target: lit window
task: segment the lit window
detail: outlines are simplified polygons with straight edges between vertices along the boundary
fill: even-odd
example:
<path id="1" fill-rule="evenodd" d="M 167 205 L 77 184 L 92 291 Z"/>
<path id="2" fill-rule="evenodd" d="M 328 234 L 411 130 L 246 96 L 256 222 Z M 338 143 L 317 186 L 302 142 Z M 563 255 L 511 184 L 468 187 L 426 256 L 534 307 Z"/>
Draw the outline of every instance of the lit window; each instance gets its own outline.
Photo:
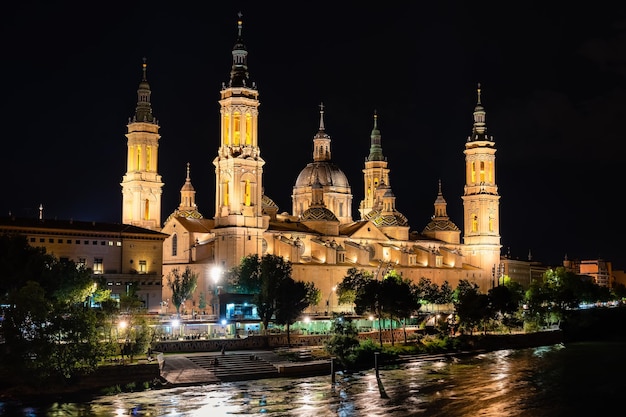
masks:
<path id="1" fill-rule="evenodd" d="M 93 273 L 96 274 L 102 274 L 103 272 L 103 259 L 101 258 L 94 258 Z"/>
<path id="2" fill-rule="evenodd" d="M 139 273 L 146 273 L 147 271 L 147 264 L 146 260 L 140 260 L 139 263 Z"/>

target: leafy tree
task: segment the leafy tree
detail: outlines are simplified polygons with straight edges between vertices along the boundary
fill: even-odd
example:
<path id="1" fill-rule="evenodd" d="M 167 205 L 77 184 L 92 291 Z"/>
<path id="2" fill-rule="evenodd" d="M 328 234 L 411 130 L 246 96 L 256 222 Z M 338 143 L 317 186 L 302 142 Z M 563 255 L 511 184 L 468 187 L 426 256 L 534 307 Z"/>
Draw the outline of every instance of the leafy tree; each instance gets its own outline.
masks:
<path id="1" fill-rule="evenodd" d="M 510 282 L 503 285 L 497 286 L 489 290 L 488 294 L 490 306 L 489 311 L 492 315 L 491 319 L 501 323 L 507 327 L 512 323 L 511 317 L 519 310 L 519 302 L 511 288 L 511 284 Z"/>
<path id="2" fill-rule="evenodd" d="M 145 354 L 154 336 L 154 331 L 149 325 L 148 321 L 144 315 L 132 314 L 125 317 L 126 321 L 126 324 L 119 335 L 120 340 L 124 342 L 119 346 L 122 356 L 127 355 L 132 363 L 135 356 Z"/>
<path id="3" fill-rule="evenodd" d="M 46 254 L 45 248 L 36 248 L 29 245 L 26 236 L 5 234 L 0 234 L 0 302 L 7 305 L 10 293 L 24 287 L 28 281 L 39 282 L 43 289 L 42 278 L 46 271 L 51 269 L 56 260 L 53 256 Z"/>
<path id="4" fill-rule="evenodd" d="M 180 316 L 180 306 L 188 299 L 190 299 L 197 286 L 197 274 L 191 270 L 188 265 L 182 275 L 177 267 L 168 274 L 167 278 L 168 286 L 172 292 L 172 302 L 175 307 L 177 315 Z"/>
<path id="5" fill-rule="evenodd" d="M 339 304 L 351 304 L 355 303 L 356 295 L 359 290 L 368 282 L 373 279 L 372 273 L 368 271 L 352 267 L 348 269 L 346 277 L 343 278 L 342 282 L 337 285 L 336 292 Z"/>
<path id="6" fill-rule="evenodd" d="M 450 285 L 448 281 L 444 281 L 439 288 L 435 302 L 435 303 L 440 304 L 448 304 L 453 303 L 453 298 L 454 290 Z"/>
<path id="7" fill-rule="evenodd" d="M 459 324 L 461 328 L 469 331 L 471 336 L 476 328 L 489 316 L 489 299 L 487 295 L 480 293 L 478 285 L 467 280 L 460 280 L 454 295 L 454 301 L 456 313 L 459 319 Z"/>
<path id="8" fill-rule="evenodd" d="M 235 286 L 253 295 L 253 303 L 257 306 L 257 311 L 263 325 L 263 332 L 267 330 L 269 323 L 275 315 L 277 308 L 277 303 L 280 293 L 280 287 L 283 281 L 291 279 L 292 267 L 290 261 L 285 261 L 283 257 L 270 254 L 264 255 L 261 259 L 256 254 L 245 257 L 236 271 L 237 276 Z"/>
<path id="9" fill-rule="evenodd" d="M 621 283 L 616 283 L 612 288 L 612 298 L 616 300 L 623 300 L 626 296 L 626 285 L 625 285 Z"/>
<path id="10" fill-rule="evenodd" d="M 356 313 L 361 315 L 367 313 L 373 314 L 377 317 L 379 324 L 379 342 L 382 347 L 382 323 L 384 310 L 383 309 L 383 294 L 382 281 L 375 280 L 369 271 L 361 270 L 354 268 L 350 268 L 347 275 L 337 287 L 337 292 L 340 303 L 344 303 L 350 300 L 354 303 Z"/>
<path id="11" fill-rule="evenodd" d="M 144 304 L 143 300 L 140 299 L 137 293 L 139 288 L 137 282 L 132 282 L 126 285 L 126 293 L 120 296 L 119 304 L 120 310 L 129 313 L 136 312 L 142 308 Z"/>
<path id="12" fill-rule="evenodd" d="M 417 288 L 410 280 L 404 279 L 393 270 L 384 278 L 382 287 L 384 308 L 391 320 L 391 329 L 392 345 L 394 344 L 393 323 L 393 317 L 398 318 L 403 327 L 404 338 L 405 344 L 407 341 L 406 324 L 409 317 L 418 311 L 421 307 L 417 297 Z"/>
<path id="13" fill-rule="evenodd" d="M 416 285 L 416 293 L 420 302 L 431 304 L 436 304 L 439 299 L 439 286 L 431 281 L 429 278 L 421 277 Z"/>
<path id="14" fill-rule="evenodd" d="M 325 348 L 329 354 L 337 357 L 339 363 L 345 367 L 349 366 L 352 363 L 350 359 L 360 344 L 358 338 L 358 332 L 351 319 L 343 315 L 334 313 L 331 328 L 331 333 L 332 335 L 325 345 Z"/>
<path id="15" fill-rule="evenodd" d="M 49 336 L 54 342 L 51 346 L 47 359 L 55 373 L 66 379 L 70 379 L 77 373 L 88 373 L 95 370 L 100 359 L 104 354 L 103 346 L 100 341 L 96 328 L 96 312 L 79 304 L 71 304 L 65 310 L 65 314 L 52 316 L 46 325 L 49 332 Z"/>
<path id="16" fill-rule="evenodd" d="M 204 291 L 201 291 L 199 295 L 199 300 L 198 307 L 200 310 L 204 310 L 205 309 L 207 305 L 206 296 Z"/>
<path id="17" fill-rule="evenodd" d="M 295 281 L 291 278 L 281 281 L 279 285 L 275 316 L 277 324 L 286 325 L 288 347 L 291 346 L 290 341 L 290 328 L 291 324 L 295 323 L 302 313 L 310 304 L 310 291 L 315 289 L 313 284 L 300 281 Z"/>

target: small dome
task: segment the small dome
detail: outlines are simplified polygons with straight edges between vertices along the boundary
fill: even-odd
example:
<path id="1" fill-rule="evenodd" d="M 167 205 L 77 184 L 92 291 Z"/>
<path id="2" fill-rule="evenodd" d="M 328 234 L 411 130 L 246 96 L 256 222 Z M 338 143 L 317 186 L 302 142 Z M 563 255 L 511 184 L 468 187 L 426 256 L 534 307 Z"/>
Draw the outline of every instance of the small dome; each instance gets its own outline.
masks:
<path id="1" fill-rule="evenodd" d="M 371 221 L 378 227 L 385 226 L 408 226 L 408 219 L 403 215 L 399 212 L 395 211 L 391 213 L 382 214 L 381 210 L 376 209 L 369 212 L 363 219 Z"/>
<path id="2" fill-rule="evenodd" d="M 278 207 L 276 203 L 270 198 L 264 194 L 262 197 L 262 208 L 274 208 L 278 209 Z"/>
<path id="3" fill-rule="evenodd" d="M 301 217 L 301 221 L 333 221 L 337 222 L 339 221 L 332 211 L 331 211 L 325 207 L 311 207 L 303 212 Z"/>
<path id="4" fill-rule="evenodd" d="M 460 230 L 453 222 L 448 219 L 440 219 L 436 220 L 431 220 L 424 229 L 422 233 L 430 232 L 443 231 L 458 231 Z"/>

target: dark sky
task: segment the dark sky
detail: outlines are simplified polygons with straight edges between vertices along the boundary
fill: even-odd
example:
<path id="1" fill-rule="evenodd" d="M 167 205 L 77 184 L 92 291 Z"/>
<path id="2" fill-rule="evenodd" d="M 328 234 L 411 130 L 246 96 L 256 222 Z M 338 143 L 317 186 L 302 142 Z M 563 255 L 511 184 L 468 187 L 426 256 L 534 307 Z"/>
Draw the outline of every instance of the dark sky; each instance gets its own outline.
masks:
<path id="1" fill-rule="evenodd" d="M 154 113 L 161 125 L 159 171 L 164 180 L 163 220 L 178 206 L 188 161 L 200 211 L 209 218 L 214 216 L 214 160 L 219 142 L 219 90 L 229 77 L 238 11 L 242 11 L 250 74 L 260 93 L 259 131 L 261 154 L 265 161 L 264 191 L 285 211 L 291 212 L 291 190 L 299 173 L 312 159 L 312 139 L 318 129 L 320 101 L 325 105 L 325 127 L 332 140 L 333 159 L 346 174 L 352 187 L 354 216 L 363 195 L 362 170 L 369 148 L 374 110 L 378 113 L 384 154 L 388 159 L 397 208 L 409 219 L 412 230 L 421 231 L 432 216 L 440 178 L 450 217 L 461 229 L 465 141 L 471 130 L 477 83 L 481 83 L 488 130 L 497 145 L 496 176 L 500 196 L 500 229 L 504 251 L 514 258 L 538 260 L 551 265 L 560 264 L 566 255 L 571 259 L 607 259 L 620 268 L 626 267 L 624 180 L 626 125 L 626 21 L 623 10 L 598 1 L 575 6 L 576 2 L 327 2 L 59 2 L 23 1 L 3 5 L 0 30 L 2 84 L 0 118 L 3 138 L 0 156 L 0 211 L 20 216 L 35 216 L 41 203 L 46 217 L 121 222 L 121 180 L 126 170 L 126 123 L 134 112 L 143 56 L 147 58 Z"/>

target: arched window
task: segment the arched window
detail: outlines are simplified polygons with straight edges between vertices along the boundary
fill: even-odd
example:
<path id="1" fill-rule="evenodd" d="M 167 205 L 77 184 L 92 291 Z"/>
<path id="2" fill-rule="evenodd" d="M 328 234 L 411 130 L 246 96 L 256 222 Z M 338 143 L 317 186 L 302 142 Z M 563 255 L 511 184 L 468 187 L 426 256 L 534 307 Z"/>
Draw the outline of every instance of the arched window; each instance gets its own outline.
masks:
<path id="1" fill-rule="evenodd" d="M 147 198 L 145 201 L 144 216 L 144 220 L 149 220 L 150 218 L 150 206 L 149 201 Z"/>
<path id="2" fill-rule="evenodd" d="M 230 118 L 228 114 L 225 114 L 223 120 L 223 137 L 222 142 L 225 146 L 230 144 L 229 136 L 230 132 Z"/>
<path id="3" fill-rule="evenodd" d="M 223 206 L 225 206 L 229 205 L 229 184 L 228 180 L 226 180 L 223 185 Z"/>
<path id="4" fill-rule="evenodd" d="M 177 256 L 177 234 L 174 234 L 172 238 L 172 255 L 173 257 Z"/>
<path id="5" fill-rule="evenodd" d="M 246 118 L 245 139 L 245 145 L 249 145 L 248 146 L 252 144 L 252 138 L 251 140 L 252 132 L 252 117 L 250 113 L 246 113 Z"/>
<path id="6" fill-rule="evenodd" d="M 233 145 L 235 146 L 239 146 L 241 141 L 241 117 L 240 113 L 237 112 L 233 114 Z"/>
<path id="7" fill-rule="evenodd" d="M 250 180 L 245 180 L 244 197 L 244 205 L 246 206 L 250 206 L 251 204 L 251 187 Z"/>

